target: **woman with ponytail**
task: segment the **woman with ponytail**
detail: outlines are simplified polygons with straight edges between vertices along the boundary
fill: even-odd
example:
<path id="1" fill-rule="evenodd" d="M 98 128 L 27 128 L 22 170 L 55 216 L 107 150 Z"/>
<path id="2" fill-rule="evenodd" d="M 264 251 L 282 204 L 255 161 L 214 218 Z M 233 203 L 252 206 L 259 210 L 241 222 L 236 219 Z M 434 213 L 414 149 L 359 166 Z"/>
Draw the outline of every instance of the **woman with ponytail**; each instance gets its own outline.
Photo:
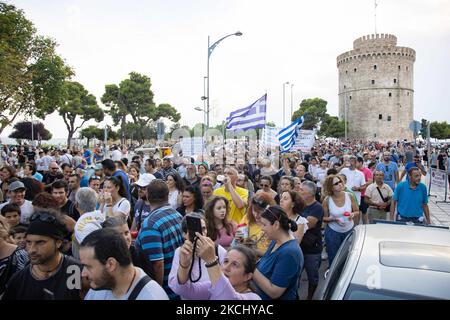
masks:
<path id="1" fill-rule="evenodd" d="M 290 300 L 297 300 L 298 281 L 300 273 L 303 267 L 303 255 L 297 241 L 290 231 L 294 232 L 297 231 L 297 223 L 289 218 L 285 211 L 279 206 L 269 206 L 261 215 L 262 229 L 268 239 L 272 241 L 263 257 L 260 260 L 255 271 L 253 278 L 258 290 L 257 292 L 263 300 L 275 299 Z"/>

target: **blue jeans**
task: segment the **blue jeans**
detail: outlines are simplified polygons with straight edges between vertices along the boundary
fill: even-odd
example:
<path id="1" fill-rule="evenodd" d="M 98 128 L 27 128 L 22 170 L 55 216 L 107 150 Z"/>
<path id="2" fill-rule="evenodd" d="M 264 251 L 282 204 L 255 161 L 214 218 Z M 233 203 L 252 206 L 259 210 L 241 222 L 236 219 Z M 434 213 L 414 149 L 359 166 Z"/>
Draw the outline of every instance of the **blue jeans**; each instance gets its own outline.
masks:
<path id="1" fill-rule="evenodd" d="M 317 253 L 319 254 L 304 254 L 304 265 L 303 270 L 306 270 L 309 285 L 312 285 L 317 286 L 319 282 L 319 271 L 321 263 L 321 253 Z"/>
<path id="2" fill-rule="evenodd" d="M 353 229 L 343 233 L 341 232 L 337 232 L 332 229 L 328 226 L 327 225 L 325 232 L 325 240 L 329 263 L 329 267 L 331 267 L 331 265 L 342 243 L 345 239 L 347 235 L 351 233 Z"/>

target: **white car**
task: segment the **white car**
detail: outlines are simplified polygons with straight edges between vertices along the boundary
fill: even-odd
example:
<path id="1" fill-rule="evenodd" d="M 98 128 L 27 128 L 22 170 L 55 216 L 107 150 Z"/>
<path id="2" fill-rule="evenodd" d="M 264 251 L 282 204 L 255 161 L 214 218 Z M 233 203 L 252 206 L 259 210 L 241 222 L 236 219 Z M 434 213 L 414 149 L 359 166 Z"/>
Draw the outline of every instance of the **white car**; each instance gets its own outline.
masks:
<path id="1" fill-rule="evenodd" d="M 357 226 L 342 244 L 329 270 L 324 281 L 317 290 L 314 299 L 335 300 L 375 300 L 450 299 L 450 228 L 440 227 L 401 225 L 393 223 L 381 223 L 379 224 L 363 225 Z"/>

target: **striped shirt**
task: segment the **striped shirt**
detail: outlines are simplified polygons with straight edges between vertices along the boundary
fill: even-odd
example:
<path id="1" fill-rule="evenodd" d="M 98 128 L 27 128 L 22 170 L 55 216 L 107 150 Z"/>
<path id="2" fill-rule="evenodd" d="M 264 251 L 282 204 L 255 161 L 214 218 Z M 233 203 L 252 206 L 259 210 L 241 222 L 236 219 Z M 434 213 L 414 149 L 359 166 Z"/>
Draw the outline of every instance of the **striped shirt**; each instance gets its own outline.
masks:
<path id="1" fill-rule="evenodd" d="M 183 239 L 181 225 L 182 216 L 167 203 L 151 212 L 149 216 L 144 221 L 136 242 L 136 246 L 140 252 L 144 265 L 148 265 L 155 261 L 163 260 L 164 264 L 164 268 L 163 287 L 170 299 L 176 299 L 177 295 L 168 287 L 168 279 L 171 268 L 175 250 L 183 244 Z"/>

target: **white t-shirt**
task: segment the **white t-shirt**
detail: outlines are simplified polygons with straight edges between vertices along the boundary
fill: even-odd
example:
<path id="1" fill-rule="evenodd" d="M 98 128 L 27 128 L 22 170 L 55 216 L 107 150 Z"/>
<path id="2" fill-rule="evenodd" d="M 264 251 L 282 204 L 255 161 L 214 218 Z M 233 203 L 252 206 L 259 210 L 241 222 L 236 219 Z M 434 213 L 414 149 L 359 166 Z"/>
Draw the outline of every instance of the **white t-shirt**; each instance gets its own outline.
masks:
<path id="1" fill-rule="evenodd" d="M 295 220 L 298 226 L 303 225 L 304 225 L 304 230 L 303 235 L 308 229 L 308 220 L 300 215 L 299 214 Z M 294 235 L 294 232 L 290 231 L 288 232 L 292 235 Z"/>
<path id="2" fill-rule="evenodd" d="M 51 157 L 52 156 L 46 155 L 41 159 L 42 161 L 42 166 L 44 171 L 48 171 L 49 169 L 49 167 L 51 163 L 52 162 L 55 160 Z"/>
<path id="3" fill-rule="evenodd" d="M 319 167 L 316 171 L 316 178 L 318 179 L 317 184 L 316 182 L 318 188 L 321 188 L 322 184 L 322 183 L 326 177 L 328 169 L 323 169 Z"/>
<path id="4" fill-rule="evenodd" d="M 97 291 L 90 289 L 86 295 L 85 300 L 127 300 L 129 296 L 141 278 L 142 279 L 146 274 L 142 269 L 138 267 L 133 267 L 137 270 L 136 278 L 134 281 L 134 283 L 130 289 L 126 294 L 119 297 L 114 296 L 111 290 L 101 290 Z M 136 300 L 169 300 L 168 296 L 162 287 L 155 281 L 151 280 L 144 286 L 136 298 Z"/>
<path id="5" fill-rule="evenodd" d="M 44 163 L 43 162 L 43 158 L 38 158 L 40 159 L 36 159 L 35 164 L 36 162 L 36 170 L 39 171 L 45 171 Z"/>
<path id="6" fill-rule="evenodd" d="M 354 170 L 349 169 L 351 168 L 344 168 L 339 172 L 347 177 L 347 182 L 346 186 L 351 190 L 353 186 L 359 187 L 363 186 L 366 182 L 364 174 L 360 171 L 356 169 Z M 361 202 L 361 192 L 359 191 L 354 191 L 356 197 L 358 202 L 358 206 Z"/>
<path id="7" fill-rule="evenodd" d="M 105 219 L 105 215 L 99 211 L 90 212 L 82 214 L 76 223 L 74 229 L 74 233 L 78 243 L 81 243 L 87 235 L 94 231 L 102 228 L 102 224 Z"/>
<path id="8" fill-rule="evenodd" d="M 354 224 L 353 220 L 350 220 L 346 217 L 344 215 L 345 212 L 352 212 L 352 206 L 351 195 L 345 191 L 345 202 L 342 207 L 338 207 L 334 202 L 331 196 L 328 197 L 328 202 L 329 216 L 338 219 L 345 224 L 342 226 L 338 224 L 338 223 L 334 221 L 327 224 L 333 230 L 337 232 L 345 233 L 353 228 Z"/>
<path id="9" fill-rule="evenodd" d="M 179 206 L 177 201 L 179 193 L 179 190 L 174 190 L 176 191 L 169 192 L 169 197 L 168 201 L 172 208 L 176 210 Z"/>
<path id="10" fill-rule="evenodd" d="M 73 156 L 67 153 L 60 156 L 60 165 L 64 164 L 65 163 L 66 163 L 72 166 L 72 164 Z"/>
<path id="11" fill-rule="evenodd" d="M 24 204 L 21 206 L 20 207 L 21 210 L 20 223 L 27 224 L 29 223 L 29 219 L 34 212 L 34 209 L 31 201 L 27 200 L 25 200 Z M 6 204 L 10 203 L 8 202 L 0 205 L 0 211 Z"/>
<path id="12" fill-rule="evenodd" d="M 117 150 L 114 150 L 111 155 L 111 159 L 114 161 L 120 161 L 122 159 L 122 155 L 121 151 Z"/>
<path id="13" fill-rule="evenodd" d="M 125 198 L 123 198 L 117 202 L 112 208 L 113 215 L 120 211 L 121 213 L 125 214 L 124 218 L 128 218 L 131 208 L 130 202 Z M 106 217 L 106 212 L 107 208 L 108 207 L 104 206 L 102 212 Z"/>

